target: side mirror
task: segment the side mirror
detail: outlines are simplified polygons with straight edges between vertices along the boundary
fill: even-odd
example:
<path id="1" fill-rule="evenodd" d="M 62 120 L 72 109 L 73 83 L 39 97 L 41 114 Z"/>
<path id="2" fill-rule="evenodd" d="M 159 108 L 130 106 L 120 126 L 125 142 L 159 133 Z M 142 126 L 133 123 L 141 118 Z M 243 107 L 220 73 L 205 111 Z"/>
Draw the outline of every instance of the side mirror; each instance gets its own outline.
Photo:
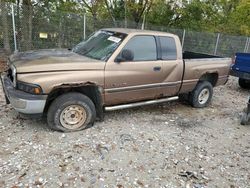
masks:
<path id="1" fill-rule="evenodd" d="M 116 59 L 116 62 L 133 61 L 134 57 L 134 54 L 131 50 L 125 49 L 123 50 L 122 51 Z"/>

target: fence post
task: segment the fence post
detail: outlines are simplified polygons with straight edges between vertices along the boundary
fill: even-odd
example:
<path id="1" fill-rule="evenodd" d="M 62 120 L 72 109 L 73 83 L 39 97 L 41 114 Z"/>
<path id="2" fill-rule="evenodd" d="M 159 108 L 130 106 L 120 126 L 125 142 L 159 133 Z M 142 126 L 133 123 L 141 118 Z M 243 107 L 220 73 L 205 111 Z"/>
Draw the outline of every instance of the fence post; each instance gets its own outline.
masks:
<path id="1" fill-rule="evenodd" d="M 86 13 L 84 13 L 84 41 L 86 38 Z"/>
<path id="2" fill-rule="evenodd" d="M 185 37 L 186 33 L 186 30 L 184 28 L 183 32 L 182 41 L 182 49 L 184 46 Z"/>
<path id="3" fill-rule="evenodd" d="M 244 52 L 248 51 L 247 50 L 248 38 L 247 36 L 246 44 L 245 45 Z"/>
<path id="4" fill-rule="evenodd" d="M 141 28 L 141 30 L 144 30 L 145 24 L 145 22 L 146 16 L 144 12 L 143 20 Z"/>
<path id="5" fill-rule="evenodd" d="M 126 0 L 124 2 L 124 12 L 125 10 L 124 15 L 124 25 L 126 29 L 127 27 L 127 5 Z"/>
<path id="6" fill-rule="evenodd" d="M 216 55 L 218 47 L 218 45 L 220 37 L 220 33 L 218 33 L 215 47 L 214 54 L 215 55 Z"/>
<path id="7" fill-rule="evenodd" d="M 246 47 L 246 52 L 248 52 L 250 43 L 250 38 L 248 36 L 248 43 Z"/>
<path id="8" fill-rule="evenodd" d="M 17 52 L 17 44 L 16 35 L 15 20 L 14 10 L 14 6 L 12 3 L 11 7 L 12 11 L 12 18 L 13 32 L 14 43 L 14 47 L 15 51 L 13 52 Z"/>

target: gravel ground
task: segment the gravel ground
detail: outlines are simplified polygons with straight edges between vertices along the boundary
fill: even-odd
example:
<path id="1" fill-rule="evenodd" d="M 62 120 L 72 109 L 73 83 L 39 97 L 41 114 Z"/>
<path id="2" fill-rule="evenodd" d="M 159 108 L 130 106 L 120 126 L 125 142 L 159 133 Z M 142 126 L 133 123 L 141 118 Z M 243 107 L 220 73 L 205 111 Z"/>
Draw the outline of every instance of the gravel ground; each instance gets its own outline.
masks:
<path id="1" fill-rule="evenodd" d="M 67 133 L 53 132 L 46 127 L 45 121 L 20 117 L 10 106 L 4 104 L 4 99 L 2 91 L 0 96 L 0 187 L 101 187 L 115 187 L 119 188 L 126 187 L 187 187 L 201 188 L 206 187 L 250 187 L 250 126 L 240 126 L 240 115 L 247 102 L 250 93 L 239 88 L 236 79 L 231 78 L 226 86 L 217 87 L 214 91 L 214 96 L 210 106 L 203 109 L 195 109 L 179 102 L 174 102 L 132 109 L 106 113 L 105 122 L 97 122 L 94 127 L 81 132 Z"/>

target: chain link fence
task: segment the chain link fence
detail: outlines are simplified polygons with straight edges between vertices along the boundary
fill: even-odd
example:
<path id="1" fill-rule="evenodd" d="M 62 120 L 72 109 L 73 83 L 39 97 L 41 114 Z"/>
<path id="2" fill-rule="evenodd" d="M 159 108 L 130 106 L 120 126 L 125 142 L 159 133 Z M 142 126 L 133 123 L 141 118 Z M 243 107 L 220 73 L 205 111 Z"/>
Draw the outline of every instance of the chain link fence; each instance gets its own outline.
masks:
<path id="1" fill-rule="evenodd" d="M 9 3 L 0 3 L 0 49 L 4 49 L 7 51 L 12 52 L 16 50 L 23 51 L 35 49 L 54 48 L 70 48 L 83 40 L 93 32 L 98 29 L 112 27 L 124 27 L 142 29 L 143 26 L 145 29 L 169 32 L 178 35 L 183 45 L 183 50 L 224 56 L 232 56 L 237 52 L 250 52 L 250 37 L 242 36 L 232 36 L 223 34 L 213 33 L 196 32 L 187 30 L 170 28 L 166 26 L 159 26 L 151 25 L 148 23 L 143 24 L 130 21 L 118 21 L 114 22 L 110 19 L 94 19 L 93 17 L 82 14 L 75 14 L 57 11 L 50 11 L 43 7 L 16 6 L 16 5 Z"/>
<path id="2" fill-rule="evenodd" d="M 13 31 L 12 16 L 11 12 L 12 12 L 10 4 L 4 3 L 0 3 L 0 49 L 13 50 L 14 50 L 14 46 L 13 35 L 14 35 Z"/>

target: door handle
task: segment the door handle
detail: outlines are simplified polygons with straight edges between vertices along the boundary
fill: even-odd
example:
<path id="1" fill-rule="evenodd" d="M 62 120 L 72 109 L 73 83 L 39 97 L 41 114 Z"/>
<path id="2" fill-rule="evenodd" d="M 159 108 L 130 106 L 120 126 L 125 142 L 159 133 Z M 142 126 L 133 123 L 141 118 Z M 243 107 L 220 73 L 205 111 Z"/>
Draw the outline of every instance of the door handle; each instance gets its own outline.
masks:
<path id="1" fill-rule="evenodd" d="M 157 66 L 152 69 L 155 71 L 160 71 L 161 69 L 161 67 L 159 66 Z"/>

